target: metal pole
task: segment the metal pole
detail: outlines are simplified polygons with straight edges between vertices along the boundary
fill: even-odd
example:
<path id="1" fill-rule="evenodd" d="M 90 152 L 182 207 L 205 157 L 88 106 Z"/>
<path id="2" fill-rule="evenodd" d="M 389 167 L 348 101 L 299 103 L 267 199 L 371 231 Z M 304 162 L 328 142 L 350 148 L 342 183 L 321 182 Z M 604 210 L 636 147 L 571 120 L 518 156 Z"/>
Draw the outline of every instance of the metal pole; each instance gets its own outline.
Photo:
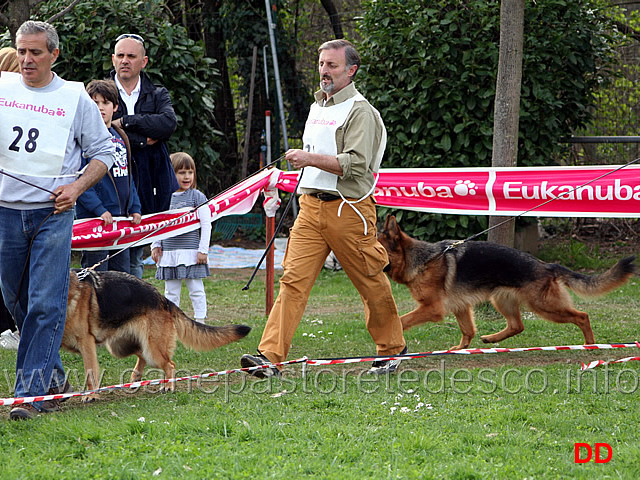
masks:
<path id="1" fill-rule="evenodd" d="M 253 102 L 255 79 L 255 74 L 257 59 L 257 46 L 253 46 L 252 66 L 250 82 L 250 88 L 248 109 L 244 149 L 243 148 L 242 171 L 242 178 L 247 177 L 248 156 L 250 141 Z"/>
<path id="2" fill-rule="evenodd" d="M 275 83 L 280 117 L 283 135 L 284 149 L 285 152 L 289 150 L 285 117 L 280 80 L 279 67 L 278 63 L 274 31 L 275 27 L 272 21 L 272 15 L 271 0 L 265 0 L 266 11 L 267 17 L 270 40 L 270 44 L 272 52 L 272 56 L 274 67 Z M 297 203 L 294 198 L 292 202 L 293 212 L 292 211 L 294 218 L 297 217 Z M 288 169 L 291 170 L 291 166 L 287 160 Z"/>
<path id="3" fill-rule="evenodd" d="M 271 113 L 268 109 L 265 113 L 265 136 L 266 152 L 265 165 L 271 163 L 271 123 L 270 125 L 271 119 Z M 279 169 L 279 164 L 278 167 Z"/>
<path id="4" fill-rule="evenodd" d="M 279 69 L 274 32 L 275 28 L 272 22 L 271 4 L 271 0 L 265 0 L 266 9 L 271 48 L 274 67 L 275 83 L 278 103 L 283 135 L 284 148 L 285 152 L 289 149 L 288 144 L 287 131 L 285 119 L 283 102 L 281 89 Z"/>

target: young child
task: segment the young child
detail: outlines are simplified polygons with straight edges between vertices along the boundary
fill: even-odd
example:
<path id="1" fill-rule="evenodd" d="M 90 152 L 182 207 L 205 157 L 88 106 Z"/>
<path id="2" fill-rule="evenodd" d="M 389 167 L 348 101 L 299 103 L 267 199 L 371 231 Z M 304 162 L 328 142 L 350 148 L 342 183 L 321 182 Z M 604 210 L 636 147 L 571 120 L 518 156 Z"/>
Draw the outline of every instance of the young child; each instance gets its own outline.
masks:
<path id="1" fill-rule="evenodd" d="M 93 80 L 86 87 L 87 92 L 97 105 L 104 121 L 112 136 L 112 141 L 116 147 L 116 159 L 113 165 L 104 177 L 94 186 L 85 191 L 78 199 L 76 205 L 76 219 L 101 217 L 105 225 L 111 225 L 116 217 L 131 217 L 131 223 L 138 225 L 141 221 L 141 204 L 133 181 L 130 166 L 130 149 L 128 137 L 123 130 L 112 125 L 112 118 L 114 113 L 118 108 L 118 91 L 114 80 Z M 109 254 L 114 256 L 96 267 L 97 271 L 115 270 L 130 273 L 130 260 L 129 249 L 121 250 L 109 250 L 82 251 L 81 264 L 83 268 L 89 268 L 105 259 Z M 90 159 L 82 157 L 82 168 L 86 165 Z"/>
<path id="2" fill-rule="evenodd" d="M 202 278 L 209 276 L 208 255 L 211 233 L 211 213 L 209 208 L 206 204 L 197 209 L 198 217 L 200 221 L 200 228 L 165 240 L 157 241 L 152 244 L 152 259 L 157 265 L 156 279 L 165 280 L 165 297 L 179 306 L 182 283 L 184 279 L 188 288 L 194 311 L 195 320 L 204 324 L 207 310 L 206 298 Z M 196 174 L 195 163 L 191 156 L 183 152 L 178 152 L 170 155 L 171 160 L 180 188 L 172 194 L 170 209 L 177 209 L 185 207 L 195 207 L 204 203 L 207 199 L 203 193 L 196 189 Z"/>

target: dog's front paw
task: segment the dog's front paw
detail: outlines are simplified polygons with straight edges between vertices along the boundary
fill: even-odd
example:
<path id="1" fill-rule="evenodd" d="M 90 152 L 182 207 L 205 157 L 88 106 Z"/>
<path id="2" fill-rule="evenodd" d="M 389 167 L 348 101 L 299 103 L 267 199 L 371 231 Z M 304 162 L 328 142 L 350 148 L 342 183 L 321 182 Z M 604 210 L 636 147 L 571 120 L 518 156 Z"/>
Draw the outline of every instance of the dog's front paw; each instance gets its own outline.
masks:
<path id="1" fill-rule="evenodd" d="M 99 399 L 99 395 L 97 394 L 88 394 L 90 395 L 83 396 L 81 400 L 82 403 L 90 403 L 98 400 Z"/>
<path id="2" fill-rule="evenodd" d="M 175 391 L 175 383 L 169 383 L 171 384 L 166 384 L 162 387 L 159 389 L 160 393 L 174 393 Z"/>

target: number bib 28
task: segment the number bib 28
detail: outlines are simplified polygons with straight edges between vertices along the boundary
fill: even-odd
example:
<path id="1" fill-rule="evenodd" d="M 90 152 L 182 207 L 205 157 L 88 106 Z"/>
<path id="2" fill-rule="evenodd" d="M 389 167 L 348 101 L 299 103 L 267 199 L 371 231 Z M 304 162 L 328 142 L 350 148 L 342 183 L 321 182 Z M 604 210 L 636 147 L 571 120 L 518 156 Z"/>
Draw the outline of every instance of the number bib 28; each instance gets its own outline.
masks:
<path id="1" fill-rule="evenodd" d="M 41 91 L 47 89 L 29 89 L 23 85 L 18 74 L 11 74 L 4 72 L 0 78 L 0 168 L 15 173 L 43 177 L 56 177 L 61 175 L 67 142 L 78 105 L 79 98 L 84 86 L 78 82 L 65 82 L 64 86 L 53 91 Z"/>

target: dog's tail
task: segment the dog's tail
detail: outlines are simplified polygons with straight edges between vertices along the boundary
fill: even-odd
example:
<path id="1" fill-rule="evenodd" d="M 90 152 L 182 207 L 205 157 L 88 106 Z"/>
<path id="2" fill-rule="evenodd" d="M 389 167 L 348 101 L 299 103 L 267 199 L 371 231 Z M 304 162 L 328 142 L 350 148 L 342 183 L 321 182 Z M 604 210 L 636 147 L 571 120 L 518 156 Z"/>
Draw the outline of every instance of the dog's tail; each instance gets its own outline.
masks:
<path id="1" fill-rule="evenodd" d="M 625 284 L 636 271 L 636 265 L 633 263 L 636 256 L 630 256 L 620 260 L 612 267 L 601 274 L 589 276 L 574 272 L 564 267 L 557 265 L 559 276 L 569 289 L 573 290 L 577 294 L 583 297 L 593 297 L 603 295 Z"/>
<path id="2" fill-rule="evenodd" d="M 214 326 L 196 322 L 188 317 L 188 316 L 173 304 L 172 314 L 178 337 L 183 344 L 198 351 L 207 351 L 233 342 L 241 339 L 249 333 L 251 328 L 245 325 L 236 325 Z"/>

